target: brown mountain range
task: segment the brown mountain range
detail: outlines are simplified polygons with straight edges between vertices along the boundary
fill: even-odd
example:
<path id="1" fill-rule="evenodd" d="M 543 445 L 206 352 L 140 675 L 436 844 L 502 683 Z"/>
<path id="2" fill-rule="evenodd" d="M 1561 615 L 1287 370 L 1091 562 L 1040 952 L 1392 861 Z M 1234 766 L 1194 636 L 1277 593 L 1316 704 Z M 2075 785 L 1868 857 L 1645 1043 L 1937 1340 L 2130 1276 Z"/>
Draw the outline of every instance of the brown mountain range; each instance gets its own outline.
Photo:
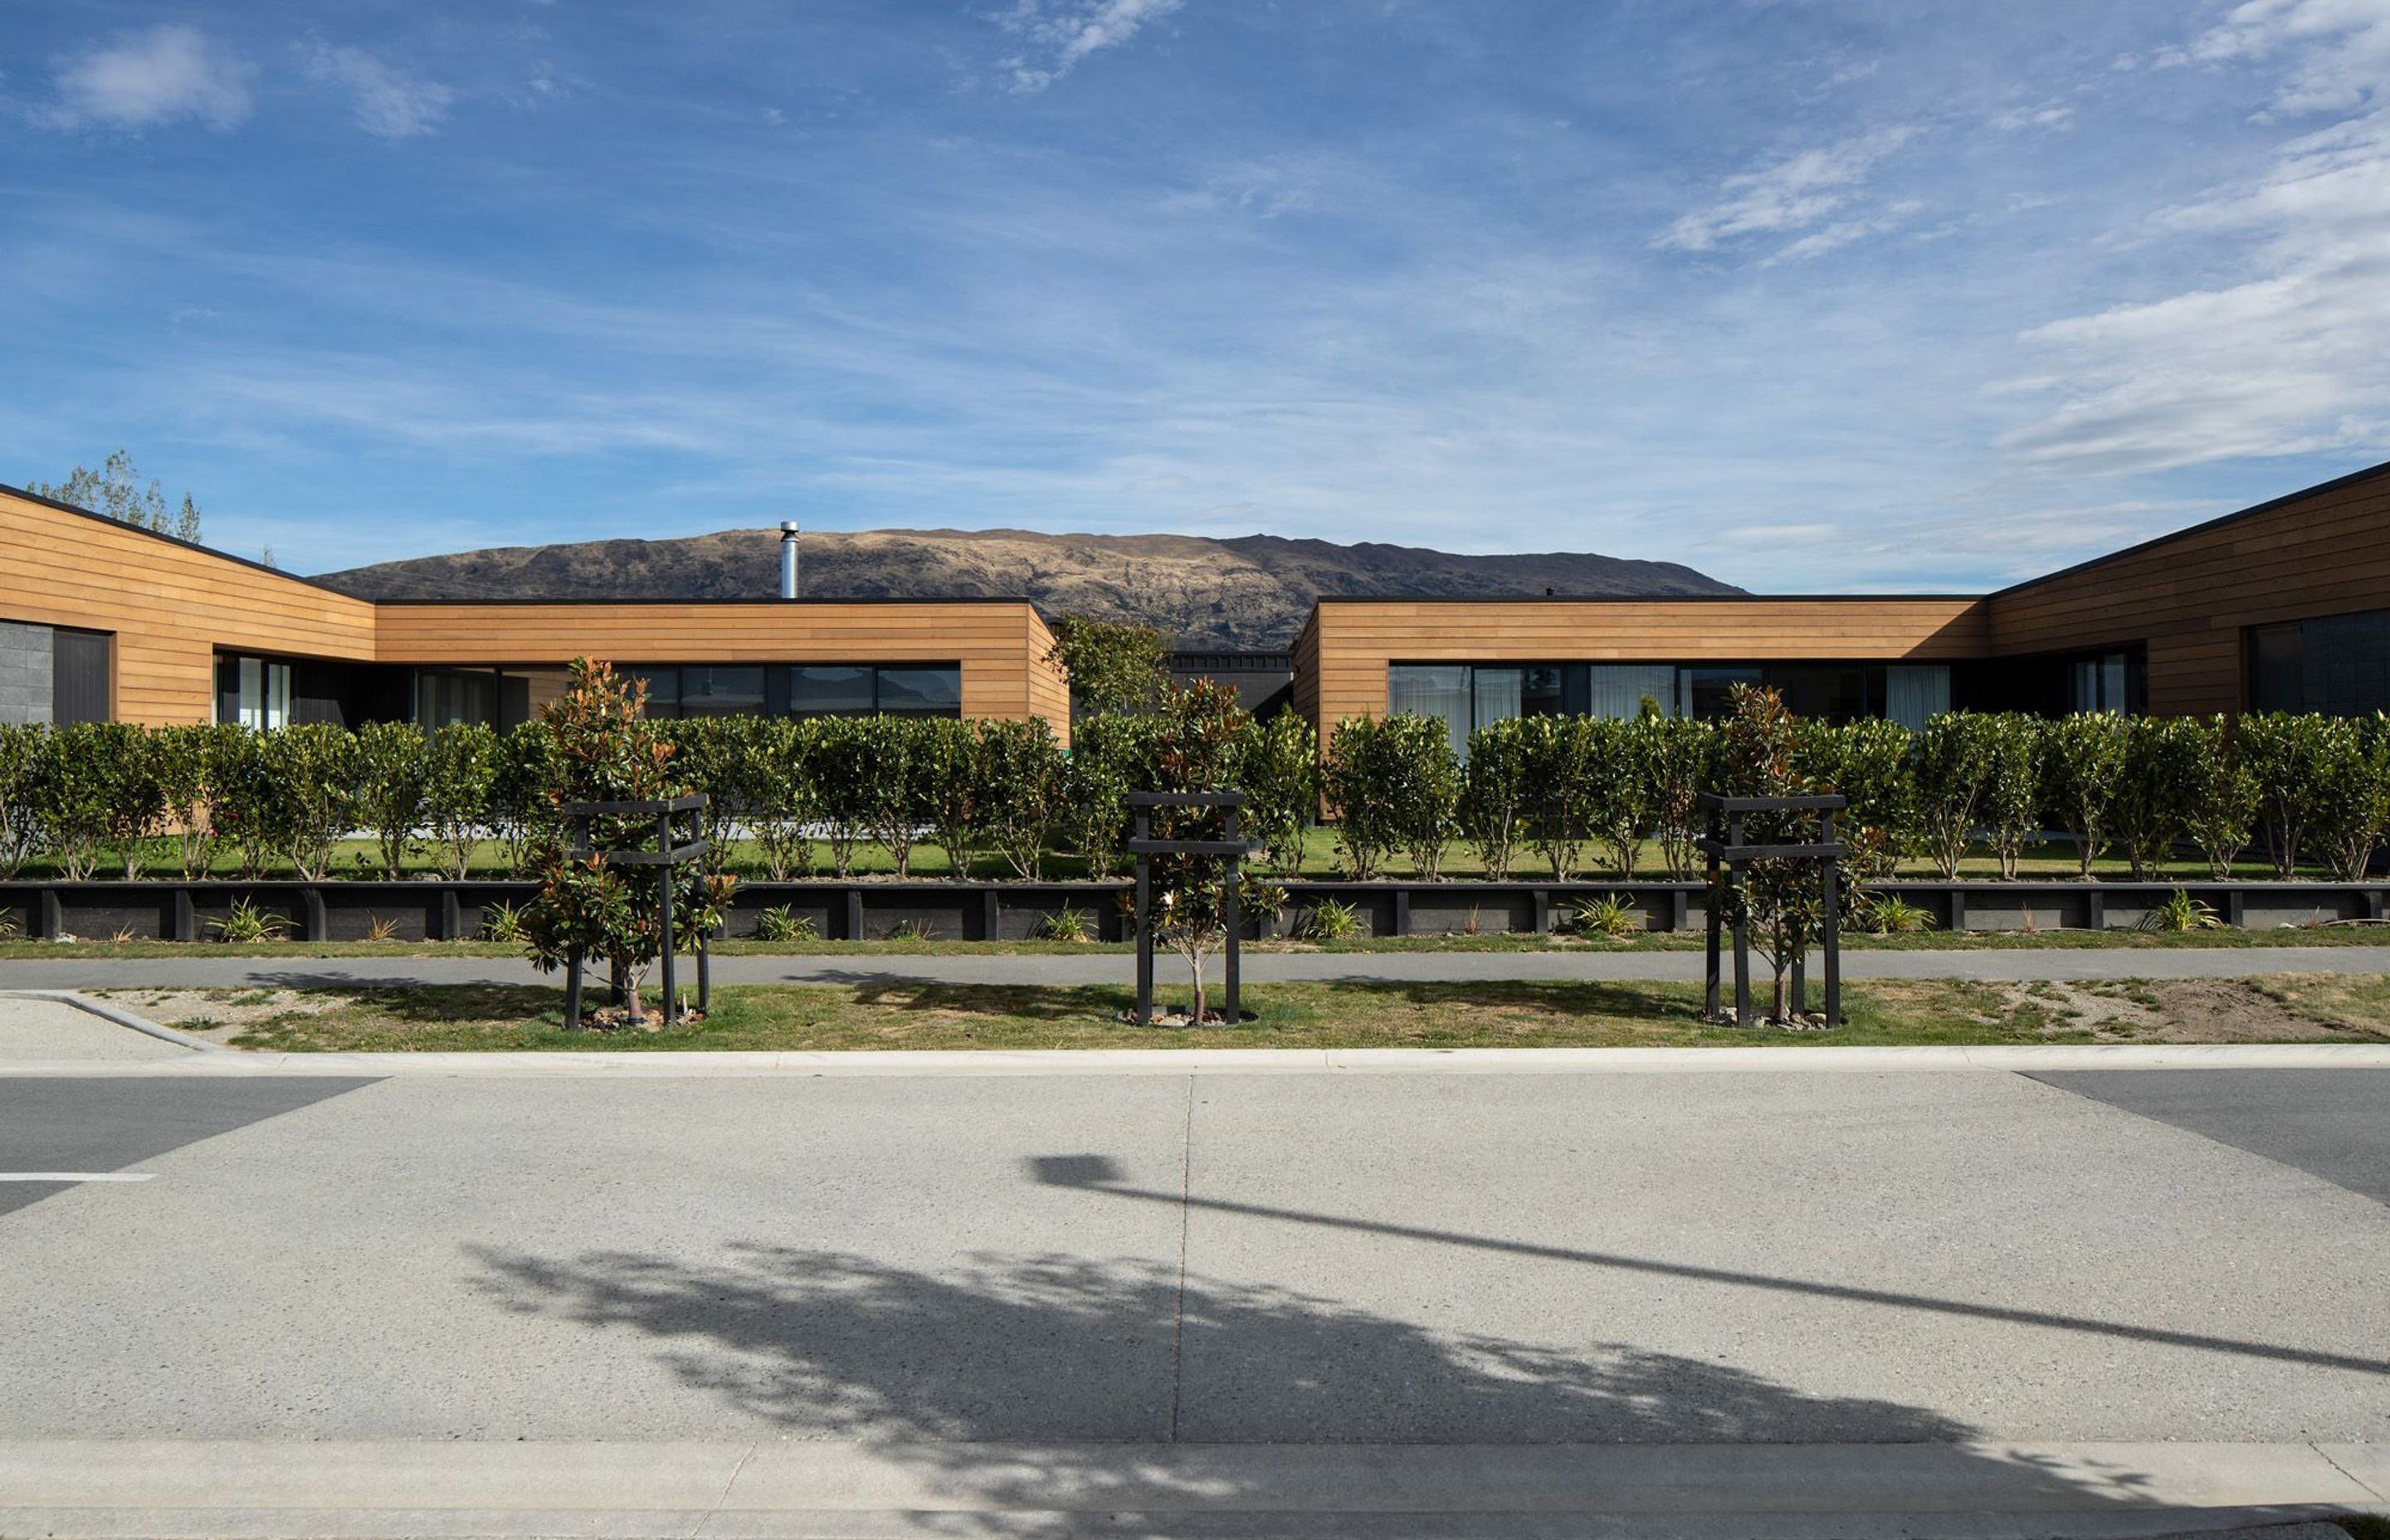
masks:
<path id="1" fill-rule="evenodd" d="M 1184 649 L 1279 649 L 1291 644 L 1317 597 L 1439 597 L 1729 594 L 1741 591 L 1682 565 L 1579 553 L 1481 556 L 1377 544 L 1344 545 L 1259 535 L 1220 539 L 1195 536 L 1050 534 L 1011 530 L 807 532 L 802 543 L 802 593 L 808 597 L 1021 597 L 1035 601 L 1047 613 L 1133 622 L 1155 627 Z M 777 592 L 777 533 L 768 530 L 737 530 L 690 537 L 502 547 L 384 563 L 323 574 L 318 581 L 370 599 L 439 598 L 771 597 Z"/>

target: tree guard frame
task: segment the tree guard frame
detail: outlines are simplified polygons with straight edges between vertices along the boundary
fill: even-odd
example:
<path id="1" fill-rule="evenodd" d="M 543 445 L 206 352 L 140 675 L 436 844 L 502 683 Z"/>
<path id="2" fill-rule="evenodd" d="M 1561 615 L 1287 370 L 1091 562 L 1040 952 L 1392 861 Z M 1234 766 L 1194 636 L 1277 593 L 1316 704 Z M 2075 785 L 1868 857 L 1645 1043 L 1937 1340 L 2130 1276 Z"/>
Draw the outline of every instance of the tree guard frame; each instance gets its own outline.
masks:
<path id="1" fill-rule="evenodd" d="M 559 804 L 559 813 L 572 823 L 572 839 L 567 854 L 573 860 L 585 863 L 600 853 L 610 866 L 663 867 L 658 889 L 661 988 L 666 1027 L 672 1025 L 677 1009 L 675 968 L 675 902 L 678 868 L 706 854 L 711 843 L 695 830 L 701 828 L 700 814 L 711 804 L 707 793 L 694 792 L 672 799 L 615 802 L 570 802 Z M 656 848 L 648 849 L 644 837 L 638 844 L 598 851 L 594 842 L 593 819 L 652 817 Z M 577 948 L 568 956 L 565 1014 L 567 1031 L 581 1026 L 585 954 Z M 700 930 L 693 946 L 698 974 L 698 1011 L 701 1015 L 710 1011 L 710 955 L 705 932 Z M 674 820 L 686 815 L 692 821 L 689 838 L 679 841 Z M 641 1025 L 645 1016 L 636 1013 L 627 1018 L 628 1024 Z"/>
<path id="2" fill-rule="evenodd" d="M 1249 797 L 1241 791 L 1132 792 L 1124 799 L 1133 815 L 1133 833 L 1125 847 L 1136 858 L 1134 924 L 1137 939 L 1137 995 L 1132 1022 L 1140 1027 L 1151 1026 L 1154 981 L 1154 937 L 1151 911 L 1151 858 L 1156 855 L 1215 856 L 1225 859 L 1224 944 L 1225 989 L 1224 1014 L 1231 1024 L 1240 1021 L 1240 861 L 1263 848 L 1240 837 L 1239 822 Z M 1163 840 L 1151 836 L 1151 815 L 1155 808 L 1206 808 L 1221 809 L 1225 817 L 1224 838 L 1216 841 Z"/>
<path id="3" fill-rule="evenodd" d="M 1836 837 L 1836 816 L 1847 807 L 1847 798 L 1838 794 L 1738 797 L 1704 792 L 1697 794 L 1696 805 L 1707 814 L 1706 833 L 1693 842 L 1706 857 L 1705 954 L 1703 1020 L 1721 1023 L 1728 1020 L 1721 1006 L 1721 943 L 1725 919 L 1721 872 L 1739 891 L 1747 861 L 1774 859 L 1814 861 L 1820 868 L 1825 919 L 1822 939 L 1825 1014 L 1828 1027 L 1843 1025 L 1840 961 L 1840 859 L 1847 853 L 1847 843 Z M 1786 844 L 1754 845 L 1743 842 L 1744 818 L 1752 814 L 1816 812 L 1821 818 L 1818 841 Z M 1744 905 L 1737 902 L 1733 922 L 1734 1026 L 1751 1028 L 1749 921 Z M 1796 1017 L 1807 1014 L 1806 945 L 1793 956 L 1792 967 L 1792 1012 Z"/>

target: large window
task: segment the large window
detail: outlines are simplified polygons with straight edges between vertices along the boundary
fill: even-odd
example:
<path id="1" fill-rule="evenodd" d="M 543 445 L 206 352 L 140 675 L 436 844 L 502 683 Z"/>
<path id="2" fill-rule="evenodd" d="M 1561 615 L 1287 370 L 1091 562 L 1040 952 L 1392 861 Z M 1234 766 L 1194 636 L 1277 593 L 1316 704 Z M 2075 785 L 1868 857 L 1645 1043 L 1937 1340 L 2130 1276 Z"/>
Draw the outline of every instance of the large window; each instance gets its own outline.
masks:
<path id="1" fill-rule="evenodd" d="M 668 665 L 628 668 L 622 672 L 647 682 L 647 714 L 658 719 L 759 713 L 809 716 L 897 714 L 959 717 L 961 705 L 960 666 L 949 663 L 839 663 L 780 665 Z"/>
<path id="2" fill-rule="evenodd" d="M 1726 713 L 1736 685 L 1766 686 L 1780 691 L 1789 709 L 1801 715 L 1837 723 L 1875 716 L 1920 728 L 1932 714 L 1950 709 L 1951 688 L 1949 666 L 1843 662 L 1683 663 L 1395 663 L 1389 668 L 1389 711 L 1439 718 L 1460 752 L 1471 731 L 1509 717 L 1567 713 L 1631 719 L 1649 707 L 1663 714 L 1711 719 Z"/>
<path id="3" fill-rule="evenodd" d="M 291 665 L 285 661 L 248 655 L 228 655 L 218 658 L 218 720 L 256 730 L 276 730 L 291 725 Z"/>
<path id="4" fill-rule="evenodd" d="M 2115 650 L 2101 653 L 2081 655 L 2067 660 L 2069 687 L 2068 702 L 2071 712 L 2125 713 L 2141 711 L 2145 690 L 2143 655 L 2138 651 Z"/>
<path id="5" fill-rule="evenodd" d="M 429 728 L 464 724 L 498 724 L 498 679 L 496 674 L 424 671 L 418 673 L 414 720 L 420 725 Z"/>
<path id="6" fill-rule="evenodd" d="M 2247 635 L 2249 707 L 2255 711 L 2315 712 L 2338 715 L 2360 715 L 2390 708 L 2390 610 L 2378 610 L 2252 628 Z"/>

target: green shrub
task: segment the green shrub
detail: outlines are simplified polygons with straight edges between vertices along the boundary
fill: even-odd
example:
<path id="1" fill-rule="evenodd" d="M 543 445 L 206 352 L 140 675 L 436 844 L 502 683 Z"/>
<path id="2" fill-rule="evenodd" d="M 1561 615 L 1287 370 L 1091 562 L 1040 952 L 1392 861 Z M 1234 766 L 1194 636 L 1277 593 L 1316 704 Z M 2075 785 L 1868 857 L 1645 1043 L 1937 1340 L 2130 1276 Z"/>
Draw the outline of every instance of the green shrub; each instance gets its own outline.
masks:
<path id="1" fill-rule="evenodd" d="M 1801 755 L 1805 775 L 1824 792 L 1843 794 L 1848 805 L 1836 826 L 1849 851 L 1844 863 L 1854 883 L 1862 886 L 1893 875 L 1914 824 L 1915 786 L 1912 769 L 1915 735 L 1896 722 L 1861 719 L 1840 726 L 1813 723 L 1803 726 Z"/>
<path id="2" fill-rule="evenodd" d="M 2250 841 L 2261 796 L 2238 738 L 2228 719 L 2219 715 L 2204 719 L 2185 719 L 2186 743 L 2195 763 L 2183 812 L 2183 830 L 2204 852 L 2213 879 L 2229 879 L 2235 861 Z"/>
<path id="3" fill-rule="evenodd" d="M 1623 940 L 1648 928 L 1641 908 L 1632 900 L 1613 892 L 1597 897 L 1587 897 L 1574 900 L 1570 906 L 1566 922 L 1568 929 L 1579 934 L 1602 936 L 1613 940 Z"/>
<path id="4" fill-rule="evenodd" d="M 1299 938 L 1315 942 L 1332 943 L 1353 939 L 1360 933 L 1361 924 L 1357 908 L 1351 903 L 1324 898 L 1316 900 L 1304 910 L 1296 928 Z"/>
<path id="5" fill-rule="evenodd" d="M 2390 814 L 2390 724 L 2378 713 L 2365 718 L 2327 719 L 2316 788 L 2316 800 L 2309 843 L 2323 852 L 2325 863 L 2336 879 L 2350 881 L 2363 880 Z"/>
<path id="6" fill-rule="evenodd" d="M 758 913 L 752 934 L 755 939 L 771 943 L 786 943 L 810 942 L 817 939 L 816 928 L 811 917 L 796 915 L 789 904 L 766 907 Z"/>
<path id="7" fill-rule="evenodd" d="M 545 721 L 535 720 L 521 725 L 500 738 L 492 790 L 492 817 L 509 875 L 525 876 L 532 872 L 532 853 L 538 845 L 556 837 L 559 828 L 553 792 L 565 773 L 555 735 Z M 634 691 L 644 700 L 645 681 L 633 681 Z"/>
<path id="8" fill-rule="evenodd" d="M 2185 812 L 2195 798 L 2204 740 L 2196 725 L 2181 719 L 2127 718 L 2123 729 L 2124 759 L 2110 813 L 2115 845 L 2123 852 L 2135 879 L 2147 879 L 2167 857 L 2175 841 L 2185 831 Z"/>
<path id="9" fill-rule="evenodd" d="M 979 819 L 985 839 L 1015 877 L 1034 880 L 1043 877 L 1046 849 L 1058 826 L 1057 811 L 1067 796 L 1066 759 L 1047 723 L 1041 719 L 978 722 Z"/>
<path id="10" fill-rule="evenodd" d="M 309 724 L 258 734 L 257 785 L 250 813 L 282 840 L 284 852 L 303 879 L 321 880 L 328 877 L 337 841 L 359 821 L 359 791 L 363 778 L 357 738 L 344 729 L 326 724 Z"/>
<path id="11" fill-rule="evenodd" d="M 384 879 L 395 880 L 402 875 L 405 860 L 425 821 L 428 770 L 425 733 L 410 723 L 375 722 L 363 725 L 353 735 L 352 755 L 356 776 L 353 804 L 356 820 L 374 836 Z"/>
<path id="12" fill-rule="evenodd" d="M 1925 849 L 1945 879 L 1957 879 L 1961 862 L 1980 823 L 1992 775 L 1998 728 L 1988 716 L 1960 712 L 1944 712 L 1934 715 L 1917 737 L 1915 778 L 1917 831 Z"/>
<path id="13" fill-rule="evenodd" d="M 1710 789 L 1715 779 L 1716 734 L 1712 724 L 1693 719 L 1660 715 L 1655 709 L 1637 718 L 1633 738 L 1641 756 L 1648 813 L 1668 878 L 1680 881 L 1691 878 L 1697 870 L 1694 841 L 1703 830 L 1704 819 L 1697 804 L 1697 794 Z"/>
<path id="14" fill-rule="evenodd" d="M 1931 913 L 1895 895 L 1861 895 L 1853 902 L 1852 918 L 1859 928 L 1876 935 L 1897 935 L 1921 933 L 1935 929 L 1935 920 Z"/>
<path id="15" fill-rule="evenodd" d="M 1248 795 L 1243 832 L 1264 846 L 1263 863 L 1270 872 L 1291 873 L 1299 867 L 1304 851 L 1305 831 L 1317 815 L 1321 796 L 1317 738 L 1309 722 L 1294 711 L 1282 711 L 1266 720 L 1254 720 L 1247 729 L 1238 785 Z"/>
<path id="16" fill-rule="evenodd" d="M 424 822 L 441 853 L 443 875 L 460 880 L 468 877 L 478 841 L 494 828 L 496 819 L 495 802 L 502 756 L 499 738 L 489 725 L 476 723 L 449 725 L 432 730 L 424 740 L 422 789 Z"/>
<path id="17" fill-rule="evenodd" d="M 745 790 L 749 800 L 742 815 L 768 878 L 776 882 L 811 875 L 814 862 L 813 827 L 820 806 L 814 783 L 815 751 L 822 724 L 812 719 L 762 719 L 752 748 L 754 755 Z"/>
<path id="18" fill-rule="evenodd" d="M 1379 718 L 1356 717 L 1339 724 L 1321 771 L 1321 785 L 1336 822 L 1337 837 L 1348 871 L 1357 880 L 1378 877 L 1388 855 L 1397 849 L 1408 853 L 1422 878 L 1438 878 L 1444 852 L 1456 830 L 1462 776 L 1444 722 L 1407 712 Z"/>
<path id="19" fill-rule="evenodd" d="M 169 726 L 153 731 L 159 783 L 163 797 L 165 824 L 174 838 L 181 874 L 186 879 L 201 877 L 211 869 L 223 832 L 223 791 L 229 767 L 238 764 L 243 729 L 232 724 Z"/>
<path id="20" fill-rule="evenodd" d="M 2002 876 L 2012 880 L 2019 876 L 2024 849 L 2038 841 L 2042 828 L 2040 743 L 2041 722 L 2024 713 L 2003 712 L 1977 717 L 1985 739 L 1985 776 L 1979 810 Z"/>
<path id="21" fill-rule="evenodd" d="M 284 939 L 293 928 L 291 921 L 280 914 L 265 910 L 246 896 L 233 900 L 225 919 L 210 921 L 210 928 L 220 941 L 232 943 L 256 943 Z"/>
<path id="22" fill-rule="evenodd" d="M 2324 762 L 2335 738 L 2330 719 L 2313 715 L 2272 712 L 2242 716 L 2236 734 L 2242 759 L 2258 789 L 2257 827 L 2265 832 L 2278 877 L 2287 879 L 2295 875 L 2296 862 L 2308 830 L 2325 813 L 2322 803 L 2327 792 L 2328 767 Z"/>
<path id="23" fill-rule="evenodd" d="M 2178 888 L 2141 916 L 2138 928 L 2149 931 L 2185 932 L 2223 928 L 2223 922 L 2208 904 Z"/>
<path id="24" fill-rule="evenodd" d="M 835 717 L 817 721 L 809 756 L 814 808 L 823 822 L 836 876 L 843 879 L 853 875 L 854 852 L 867 837 L 875 807 L 876 747 L 868 718 Z"/>
<path id="25" fill-rule="evenodd" d="M 37 792 L 37 775 L 45 751 L 46 728 L 32 724 L 0 724 L 0 879 L 12 879 L 41 848 L 42 828 Z"/>
<path id="26" fill-rule="evenodd" d="M 1586 777 L 1584 819 L 1587 829 L 1609 853 L 1611 867 L 1623 879 L 1634 879 L 1636 855 L 1650 812 L 1649 782 L 1640 730 L 1634 722 L 1588 716 L 1571 719 L 1571 733 L 1583 740 L 1577 758 Z"/>
<path id="27" fill-rule="evenodd" d="M 1094 929 L 1092 917 L 1086 911 L 1067 903 L 1060 909 L 1044 918 L 1039 927 L 1039 933 L 1043 939 L 1060 943 L 1084 943 L 1093 940 Z"/>
<path id="28" fill-rule="evenodd" d="M 73 751 L 88 760 L 108 803 L 107 841 L 118 851 L 123 879 L 133 880 L 141 875 L 151 841 L 161 834 L 168 806 L 158 741 L 146 727 L 125 723 L 84 724 L 63 729 L 61 736 L 77 741 Z"/>
<path id="29" fill-rule="evenodd" d="M 899 879 L 909 877 L 911 854 L 924 828 L 932 827 L 940 815 L 937 759 L 946 724 L 933 720 L 899 716 L 855 719 L 867 764 L 862 800 L 864 824 L 873 841 L 890 854 Z"/>
<path id="30" fill-rule="evenodd" d="M 524 911 L 522 907 L 509 903 L 500 902 L 482 907 L 479 928 L 483 941 L 502 943 L 521 943 L 525 939 Z"/>
<path id="31" fill-rule="evenodd" d="M 30 770 L 28 794 L 42 844 L 69 881 L 87 880 L 95 874 L 100 853 L 116 827 L 113 776 L 98 751 L 107 736 L 96 730 L 104 725 L 83 724 L 51 730 L 42 737 L 40 750 Z"/>
<path id="32" fill-rule="evenodd" d="M 1090 878 L 1111 877 L 1124 869 L 1128 826 L 1127 793 L 1151 788 L 1153 716 L 1119 714 L 1089 717 L 1073 725 L 1072 747 L 1064 766 L 1058 830 L 1066 847 L 1080 853 Z"/>
<path id="33" fill-rule="evenodd" d="M 2094 861 L 2108 847 L 2112 809 L 2126 767 L 2127 719 L 2113 712 L 2079 712 L 2049 724 L 2043 731 L 2042 797 L 2057 826 L 2075 839 L 2081 878 L 2091 879 Z"/>
<path id="34" fill-rule="evenodd" d="M 1597 836 L 1597 821 L 1604 811 L 1601 796 L 1615 776 L 1606 776 L 1595 758 L 1610 741 L 1585 717 L 1538 716 L 1523 719 L 1529 811 L 1528 828 L 1530 846 L 1545 858 L 1553 879 L 1565 882 L 1576 876 L 1585 844 Z"/>
<path id="35" fill-rule="evenodd" d="M 957 719 L 920 721 L 914 735 L 915 774 L 919 782 L 920 805 L 932 834 L 947 856 L 950 877 L 957 881 L 969 878 L 973 852 L 983 841 L 984 814 L 990 792 L 978 723 Z"/>
<path id="36" fill-rule="evenodd" d="M 1509 718 L 1489 724 L 1470 735 L 1468 761 L 1462 768 L 1458 814 L 1459 830 L 1476 851 L 1488 878 L 1498 880 L 1509 879 L 1526 828 L 1529 798 L 1528 751 L 1523 718 Z"/>

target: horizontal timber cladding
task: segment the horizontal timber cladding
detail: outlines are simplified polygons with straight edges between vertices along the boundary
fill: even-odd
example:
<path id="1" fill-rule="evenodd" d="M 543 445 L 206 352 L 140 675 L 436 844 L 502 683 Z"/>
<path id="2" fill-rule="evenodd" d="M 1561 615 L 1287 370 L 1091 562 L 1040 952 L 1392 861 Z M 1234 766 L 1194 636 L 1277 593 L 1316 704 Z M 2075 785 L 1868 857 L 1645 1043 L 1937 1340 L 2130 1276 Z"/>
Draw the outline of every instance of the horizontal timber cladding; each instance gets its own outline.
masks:
<path id="1" fill-rule="evenodd" d="M 1067 735 L 1069 703 L 1059 668 L 1045 657 L 1052 639 L 1032 604 L 1015 600 L 853 602 L 832 600 L 761 600 L 730 602 L 621 602 L 402 603 L 378 606 L 378 658 L 387 664 L 557 665 L 585 655 L 620 663 L 960 662 L 963 715 L 1014 719 L 1042 716 Z"/>
<path id="2" fill-rule="evenodd" d="M 2390 606 L 2390 467 L 2377 467 L 1991 596 L 1988 601 L 1994 651 L 2007 657 L 2141 643 L 2147 647 L 2148 710 L 2160 715 L 2236 712 L 2243 706 L 2242 632 L 2250 626 Z"/>
<path id="3" fill-rule="evenodd" d="M 97 631 L 113 635 L 111 714 L 115 719 L 157 725 L 207 722 L 214 715 L 215 651 L 222 648 L 346 661 L 368 661 L 375 655 L 374 607 L 297 578 L 98 516 L 0 488 L 0 619 Z"/>
<path id="4" fill-rule="evenodd" d="M 1983 657 L 1990 648 L 1983 599 L 1962 596 L 1884 597 L 1722 597 L 1698 599 L 1321 600 L 1296 646 L 1297 703 L 1325 738 L 1347 716 L 1383 714 L 1388 703 L 1388 667 L 1394 662 L 1725 662 L 1786 661 L 1944 661 Z"/>

